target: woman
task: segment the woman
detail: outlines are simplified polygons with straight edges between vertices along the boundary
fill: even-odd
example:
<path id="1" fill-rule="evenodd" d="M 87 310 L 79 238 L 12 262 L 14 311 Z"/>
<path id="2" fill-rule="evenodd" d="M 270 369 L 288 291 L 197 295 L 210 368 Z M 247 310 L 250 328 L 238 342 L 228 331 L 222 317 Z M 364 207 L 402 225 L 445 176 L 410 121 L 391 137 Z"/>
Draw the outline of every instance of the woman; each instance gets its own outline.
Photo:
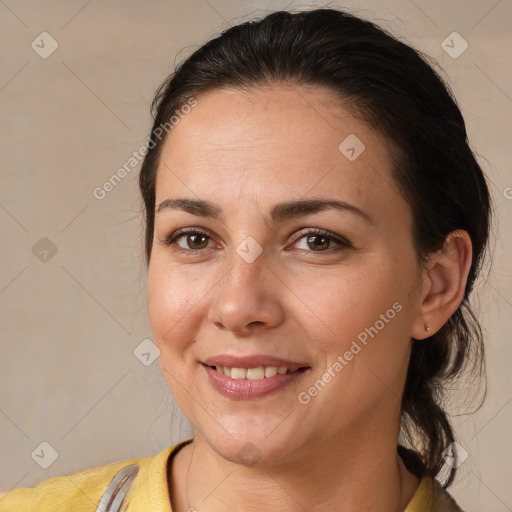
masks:
<path id="1" fill-rule="evenodd" d="M 19 489 L 1 497 L 2 511 L 94 510 L 110 481 L 124 467 L 136 463 L 140 470 L 131 488 L 129 511 L 169 512 L 234 510 L 321 511 L 459 511 L 446 489 L 456 476 L 454 435 L 443 406 L 444 385 L 467 370 L 482 370 L 483 346 L 479 325 L 468 302 L 488 241 L 491 204 L 485 178 L 468 145 L 464 121 L 447 87 L 420 55 L 373 24 L 336 10 L 322 9 L 293 14 L 284 11 L 231 28 L 196 51 L 163 83 L 154 100 L 154 123 L 139 180 L 146 211 L 146 253 L 148 265 L 148 309 L 163 375 L 175 400 L 195 428 L 195 437 L 148 458 L 126 461 L 45 482 L 33 489 Z"/>

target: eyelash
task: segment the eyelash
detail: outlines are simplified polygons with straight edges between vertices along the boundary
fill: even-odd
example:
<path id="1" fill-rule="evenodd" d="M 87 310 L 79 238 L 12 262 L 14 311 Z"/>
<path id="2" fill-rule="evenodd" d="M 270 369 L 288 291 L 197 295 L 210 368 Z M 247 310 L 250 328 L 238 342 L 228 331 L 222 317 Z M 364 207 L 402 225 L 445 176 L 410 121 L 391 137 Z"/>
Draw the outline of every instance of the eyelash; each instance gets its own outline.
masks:
<path id="1" fill-rule="evenodd" d="M 337 243 L 338 247 L 328 249 L 324 251 L 316 251 L 310 250 L 305 252 L 318 253 L 326 253 L 330 254 L 335 251 L 339 250 L 343 248 L 349 248 L 353 246 L 345 239 L 330 232 L 316 228 L 307 228 L 309 229 L 299 231 L 299 236 L 296 237 L 293 243 L 295 243 L 305 237 L 322 236 Z M 208 248 L 198 249 L 185 249 L 177 245 L 175 242 L 185 235 L 195 234 L 198 235 L 203 235 L 212 240 L 214 239 L 205 231 L 195 228 L 184 228 L 173 233 L 165 239 L 160 241 L 161 244 L 167 246 L 174 246 L 173 249 L 178 252 L 191 254 L 203 251 Z"/>

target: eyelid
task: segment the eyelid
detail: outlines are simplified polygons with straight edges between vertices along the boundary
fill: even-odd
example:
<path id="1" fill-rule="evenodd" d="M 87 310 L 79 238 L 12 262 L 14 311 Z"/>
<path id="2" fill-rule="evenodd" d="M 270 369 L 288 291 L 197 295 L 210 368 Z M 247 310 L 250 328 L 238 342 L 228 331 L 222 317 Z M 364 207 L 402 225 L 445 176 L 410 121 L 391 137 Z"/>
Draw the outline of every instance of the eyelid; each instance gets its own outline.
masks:
<path id="1" fill-rule="evenodd" d="M 306 236 L 324 236 L 335 242 L 337 246 L 324 251 L 305 251 L 307 252 L 321 254 L 330 254 L 341 248 L 349 248 L 353 247 L 349 240 L 342 236 L 325 229 L 311 228 L 303 228 L 295 232 L 293 235 L 292 245 Z M 194 227 L 189 227 L 178 229 L 162 240 L 158 241 L 163 245 L 170 246 L 181 237 L 189 233 L 204 235 L 214 242 L 220 245 L 210 231 L 204 228 Z M 179 252 L 192 254 L 202 252 L 208 248 L 198 249 L 185 249 L 177 245 L 173 249 Z"/>
<path id="2" fill-rule="evenodd" d="M 296 242 L 305 236 L 309 235 L 312 236 L 324 236 L 336 242 L 339 246 L 348 247 L 352 247 L 352 244 L 344 237 L 327 230 L 319 228 L 304 228 L 297 231 L 294 235 L 292 244 Z M 318 253 L 327 253 L 331 250 L 325 251 L 318 251 Z M 310 252 L 317 252 L 315 251 L 307 251 Z"/>
<path id="3" fill-rule="evenodd" d="M 177 240 L 181 237 L 185 235 L 190 233 L 204 235 L 208 237 L 211 240 L 215 242 L 215 237 L 205 228 L 190 227 L 179 229 L 173 232 L 168 236 L 164 237 L 164 239 L 158 241 L 163 245 L 170 246 Z M 174 249 L 178 251 L 189 252 L 200 252 L 203 250 L 184 249 L 178 246 Z"/>

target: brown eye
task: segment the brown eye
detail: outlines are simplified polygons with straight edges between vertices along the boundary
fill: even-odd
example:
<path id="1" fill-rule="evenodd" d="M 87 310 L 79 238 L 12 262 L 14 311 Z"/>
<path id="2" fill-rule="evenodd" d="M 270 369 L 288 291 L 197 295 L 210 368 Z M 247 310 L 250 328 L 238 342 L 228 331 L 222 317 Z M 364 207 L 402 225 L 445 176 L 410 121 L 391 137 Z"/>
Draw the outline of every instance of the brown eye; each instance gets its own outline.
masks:
<path id="1" fill-rule="evenodd" d="M 209 237 L 203 234 L 199 233 L 197 234 L 185 234 L 178 238 L 186 237 L 185 238 L 187 242 L 188 248 L 193 249 L 203 249 L 208 245 L 208 241 Z"/>
<path id="2" fill-rule="evenodd" d="M 315 235 L 307 237 L 307 243 L 310 248 L 315 251 L 318 250 L 323 250 L 329 248 L 330 241 L 329 237 L 328 237 L 321 235 Z"/>
<path id="3" fill-rule="evenodd" d="M 207 248 L 209 242 L 213 239 L 206 233 L 196 229 L 189 229 L 185 230 L 180 230 L 171 234 L 168 238 L 161 242 L 162 244 L 170 246 L 176 246 L 175 249 L 182 251 L 198 251 Z"/>
<path id="4" fill-rule="evenodd" d="M 297 248 L 305 250 L 309 252 L 315 252 L 319 253 L 328 252 L 333 252 L 339 249 L 351 247 L 351 244 L 345 239 L 337 235 L 335 235 L 327 231 L 316 229 L 309 229 L 299 233 L 293 245 Z M 303 247 L 298 246 L 303 242 Z"/>

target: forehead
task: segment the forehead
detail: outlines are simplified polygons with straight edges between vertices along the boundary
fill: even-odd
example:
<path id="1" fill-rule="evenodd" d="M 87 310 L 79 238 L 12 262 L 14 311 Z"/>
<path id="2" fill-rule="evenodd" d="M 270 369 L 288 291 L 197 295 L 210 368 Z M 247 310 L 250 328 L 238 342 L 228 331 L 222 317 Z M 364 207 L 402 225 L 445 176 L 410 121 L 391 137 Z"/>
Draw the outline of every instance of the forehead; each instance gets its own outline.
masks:
<path id="1" fill-rule="evenodd" d="M 172 146 L 174 151 L 180 147 L 193 147 L 194 154 L 179 151 L 179 159 L 190 157 L 191 162 L 207 153 L 212 160 L 228 157 L 231 153 L 235 159 L 238 153 L 246 152 L 250 149 L 264 147 L 268 150 L 260 154 L 260 158 L 291 154 L 322 156 L 326 152 L 338 151 L 338 144 L 352 131 L 372 131 L 365 124 L 350 115 L 347 106 L 330 91 L 320 87 L 274 85 L 252 90 L 224 89 L 211 91 L 198 97 L 196 106 L 180 122 L 168 136 L 166 146 Z M 279 150 L 277 154 L 272 153 L 275 149 Z M 373 138 L 378 134 L 371 134 Z"/>
<path id="2" fill-rule="evenodd" d="M 303 196 L 310 191 L 317 195 L 327 194 L 379 204 L 388 193 L 385 203 L 393 202 L 393 196 L 398 194 L 391 175 L 390 145 L 382 135 L 362 121 L 354 117 L 343 101 L 328 90 L 320 87 L 288 86 L 283 85 L 251 90 L 225 89 L 211 91 L 196 98 L 197 104 L 168 135 L 161 155 L 156 187 L 157 203 L 172 194 L 217 197 L 222 202 L 222 194 L 245 194 L 247 200 L 253 198 L 263 203 L 273 195 L 287 196 L 291 199 Z"/>

